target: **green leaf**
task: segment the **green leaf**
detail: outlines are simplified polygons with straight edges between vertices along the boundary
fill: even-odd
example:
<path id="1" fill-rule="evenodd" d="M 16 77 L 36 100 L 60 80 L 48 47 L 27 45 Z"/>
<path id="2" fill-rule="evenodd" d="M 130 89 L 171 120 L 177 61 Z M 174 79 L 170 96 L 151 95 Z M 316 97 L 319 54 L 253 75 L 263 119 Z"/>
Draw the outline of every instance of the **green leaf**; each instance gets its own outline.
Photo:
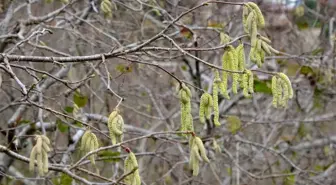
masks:
<path id="1" fill-rule="evenodd" d="M 294 151 L 292 154 L 291 159 L 294 160 L 297 158 L 297 153 Z"/>
<path id="2" fill-rule="evenodd" d="M 181 35 L 188 39 L 191 39 L 193 36 L 193 32 L 188 28 L 184 26 L 182 26 L 182 28 L 180 30 Z"/>
<path id="3" fill-rule="evenodd" d="M 312 67 L 308 66 L 302 66 L 300 70 L 300 73 L 304 75 L 311 75 L 316 76 L 316 73 Z"/>
<path id="4" fill-rule="evenodd" d="M 332 150 L 331 149 L 327 144 L 326 146 L 324 146 L 323 150 L 325 155 L 328 156 L 330 155 Z"/>
<path id="5" fill-rule="evenodd" d="M 222 29 L 225 27 L 225 24 L 221 22 L 218 22 L 209 20 L 207 24 L 209 26 L 207 27 Z"/>
<path id="6" fill-rule="evenodd" d="M 231 167 L 227 167 L 226 170 L 228 174 L 228 176 L 231 176 L 232 174 L 232 168 Z"/>
<path id="7" fill-rule="evenodd" d="M 259 92 L 267 94 L 272 94 L 272 91 L 270 87 L 271 83 L 270 80 L 266 81 L 262 81 L 256 80 L 254 82 L 254 88 L 255 92 Z"/>
<path id="8" fill-rule="evenodd" d="M 183 71 L 187 71 L 187 66 L 186 65 L 182 65 L 181 68 Z"/>
<path id="9" fill-rule="evenodd" d="M 126 66 L 122 64 L 119 64 L 114 68 L 121 73 L 133 72 L 132 71 L 132 67 L 130 66 Z"/>
<path id="10" fill-rule="evenodd" d="M 59 119 L 57 119 L 56 122 L 57 128 L 58 128 L 60 132 L 67 132 L 69 130 L 69 126 Z"/>
<path id="11" fill-rule="evenodd" d="M 158 16 L 162 16 L 161 12 L 157 9 L 155 8 L 154 7 L 153 12 Z"/>
<path id="12" fill-rule="evenodd" d="M 300 138 L 304 138 L 307 134 L 307 130 L 304 123 L 300 123 L 298 130 L 298 134 Z"/>
<path id="13" fill-rule="evenodd" d="M 295 185 L 296 180 L 295 179 L 295 175 L 290 175 L 286 177 L 285 177 L 284 181 L 284 185 Z"/>
<path id="14" fill-rule="evenodd" d="M 302 19 L 301 19 L 297 21 L 296 20 L 296 24 L 299 29 L 300 30 L 304 30 L 308 28 L 309 28 L 309 24 L 306 20 Z"/>
<path id="15" fill-rule="evenodd" d="M 72 183 L 72 178 L 66 174 L 62 173 L 61 177 L 60 178 L 60 184 L 63 185 L 71 185 Z"/>
<path id="16" fill-rule="evenodd" d="M 80 92 L 76 91 L 75 92 L 73 98 L 74 103 L 79 107 L 83 107 L 87 104 L 88 100 L 88 97 L 81 94 Z"/>
<path id="17" fill-rule="evenodd" d="M 320 165 L 315 165 L 314 167 L 314 171 L 320 172 L 324 171 L 324 167 Z"/>
<path id="18" fill-rule="evenodd" d="M 83 124 L 81 122 L 77 121 L 75 121 L 74 125 L 78 127 L 83 127 Z"/>
<path id="19" fill-rule="evenodd" d="M 296 74 L 299 70 L 301 66 L 299 64 L 295 63 L 289 63 L 289 62 L 285 65 L 287 69 L 287 73 L 285 73 L 289 76 L 295 76 Z"/>
<path id="20" fill-rule="evenodd" d="M 66 106 L 64 109 L 64 111 L 67 113 L 71 113 L 69 114 L 73 113 L 73 110 L 74 108 L 70 106 Z"/>
<path id="21" fill-rule="evenodd" d="M 227 119 L 229 129 L 232 134 L 236 134 L 236 132 L 240 130 L 241 126 L 241 122 L 239 118 L 236 116 L 229 116 Z"/>
<path id="22" fill-rule="evenodd" d="M 320 90 L 317 88 L 316 87 L 314 91 L 313 102 L 313 107 L 319 109 L 324 107 L 324 104 L 322 100 L 322 90 Z"/>
<path id="23" fill-rule="evenodd" d="M 21 120 L 20 119 L 19 124 L 28 124 L 32 122 L 28 120 L 27 120 Z"/>
<path id="24" fill-rule="evenodd" d="M 311 55 L 315 56 L 319 54 L 322 54 L 324 50 L 323 48 L 318 48 L 316 49 L 311 52 Z"/>
<path id="25" fill-rule="evenodd" d="M 102 161 L 109 162 L 118 162 L 122 159 L 118 158 L 115 158 L 119 156 L 120 156 L 120 152 L 104 151 L 99 152 L 99 157 L 102 157 L 107 158 Z"/>

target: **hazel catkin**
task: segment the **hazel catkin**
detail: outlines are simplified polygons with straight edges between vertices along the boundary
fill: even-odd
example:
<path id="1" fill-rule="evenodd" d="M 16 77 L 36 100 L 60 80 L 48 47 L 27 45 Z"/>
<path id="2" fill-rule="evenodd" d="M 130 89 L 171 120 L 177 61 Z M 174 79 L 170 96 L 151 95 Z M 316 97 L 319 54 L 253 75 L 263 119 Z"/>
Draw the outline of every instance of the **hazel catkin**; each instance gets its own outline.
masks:
<path id="1" fill-rule="evenodd" d="M 257 4 L 256 4 L 253 2 L 248 2 L 247 4 L 254 10 L 256 15 L 257 21 L 259 27 L 262 28 L 265 26 L 265 22 L 264 17 L 260 9 Z"/>
<path id="2" fill-rule="evenodd" d="M 201 123 L 205 123 L 205 119 L 209 119 L 210 117 L 211 110 L 213 102 L 212 97 L 210 94 L 205 92 L 206 93 L 203 93 L 200 99 L 200 103 L 199 114 L 200 121 Z"/>
<path id="3" fill-rule="evenodd" d="M 50 142 L 48 138 L 46 136 L 42 135 L 36 135 L 35 137 L 36 143 L 32 150 L 30 154 L 29 165 L 29 169 L 30 171 L 34 171 L 35 165 L 35 158 L 37 162 L 38 175 L 43 176 L 47 173 L 48 173 L 49 164 L 48 161 L 48 152 L 52 151 L 51 150 L 49 146 Z"/>

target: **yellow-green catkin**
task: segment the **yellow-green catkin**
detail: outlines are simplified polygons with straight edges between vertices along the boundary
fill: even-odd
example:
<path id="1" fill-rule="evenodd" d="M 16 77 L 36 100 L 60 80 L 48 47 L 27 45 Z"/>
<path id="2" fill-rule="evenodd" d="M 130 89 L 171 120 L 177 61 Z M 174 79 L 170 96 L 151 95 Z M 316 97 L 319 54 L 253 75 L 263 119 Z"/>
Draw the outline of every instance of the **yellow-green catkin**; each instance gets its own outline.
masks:
<path id="1" fill-rule="evenodd" d="M 243 94 L 245 98 L 249 98 L 250 96 L 248 86 L 248 80 L 249 82 L 248 78 L 248 74 L 245 72 L 243 75 L 243 81 L 242 79 L 243 87 Z"/>
<path id="2" fill-rule="evenodd" d="M 255 19 L 252 20 L 251 31 L 251 35 L 250 33 L 251 41 L 251 47 L 256 47 L 257 37 L 257 24 Z"/>
<path id="3" fill-rule="evenodd" d="M 260 36 L 260 39 L 268 44 L 271 44 L 271 40 L 269 38 L 262 36 Z"/>
<path id="4" fill-rule="evenodd" d="M 289 99 L 293 98 L 293 91 L 291 83 L 287 75 L 283 73 L 280 73 L 278 74 L 281 79 L 284 80 L 285 84 L 286 83 L 288 87 L 288 97 Z"/>
<path id="5" fill-rule="evenodd" d="M 112 17 L 112 5 L 110 1 L 111 0 L 102 0 L 100 6 L 100 8 L 106 17 Z"/>
<path id="6" fill-rule="evenodd" d="M 283 107 L 287 107 L 287 105 L 289 97 L 289 88 L 287 84 L 287 82 L 286 84 L 283 80 L 281 84 L 283 95 L 284 96 L 280 99 L 280 103 L 279 104 Z"/>
<path id="7" fill-rule="evenodd" d="M 271 88 L 273 97 L 272 103 L 273 107 L 275 107 L 276 108 L 278 104 L 278 99 L 281 97 L 278 97 L 278 91 L 281 89 L 278 89 L 277 81 L 277 77 L 274 75 L 272 78 L 271 84 Z"/>
<path id="8" fill-rule="evenodd" d="M 282 86 L 283 80 L 281 78 L 277 78 L 277 90 L 278 96 L 277 94 L 278 98 L 277 97 L 278 101 L 278 105 L 281 105 L 281 101 L 283 96 L 283 91 Z"/>
<path id="9" fill-rule="evenodd" d="M 248 88 L 250 93 L 253 94 L 254 92 L 254 78 L 253 73 L 249 70 L 245 71 L 247 72 L 248 78 L 249 79 L 248 82 Z"/>
<path id="10" fill-rule="evenodd" d="M 200 99 L 199 117 L 201 123 L 205 124 L 205 119 L 210 119 L 210 116 L 213 102 L 212 97 L 209 93 L 205 92 L 206 93 L 203 93 Z"/>
<path id="11" fill-rule="evenodd" d="M 192 97 L 190 89 L 184 84 L 183 83 L 179 92 L 181 108 L 181 126 L 180 130 L 183 131 L 193 131 L 193 127 L 191 111 L 191 97 Z"/>
<path id="12" fill-rule="evenodd" d="M 238 70 L 240 71 L 244 71 L 245 67 L 245 56 L 244 47 L 243 43 L 241 43 L 237 46 L 236 50 L 238 59 Z M 239 78 L 238 80 L 240 83 L 240 87 L 243 88 L 243 78 L 244 74 L 238 74 Z"/>
<path id="13" fill-rule="evenodd" d="M 44 175 L 43 164 L 43 160 L 42 153 L 37 153 L 37 159 L 38 173 L 41 177 L 42 176 Z"/>
<path id="14" fill-rule="evenodd" d="M 132 152 L 130 152 L 128 156 L 126 158 L 124 164 L 124 174 L 128 174 L 129 173 L 136 168 L 138 168 L 138 165 L 136 157 L 134 153 Z M 128 185 L 141 185 L 141 180 L 139 172 L 139 169 L 137 169 L 131 174 L 130 174 L 124 178 L 124 183 Z"/>
<path id="15" fill-rule="evenodd" d="M 83 151 L 87 150 L 86 149 L 86 145 L 87 147 L 86 143 L 90 134 L 90 132 L 88 129 L 87 132 L 86 130 L 82 136 L 81 140 L 81 144 L 80 149 Z"/>
<path id="16" fill-rule="evenodd" d="M 249 30 L 247 26 L 247 19 L 249 15 L 249 8 L 247 4 L 246 3 L 243 7 L 243 11 L 242 16 L 244 31 L 247 33 L 249 33 Z"/>
<path id="17" fill-rule="evenodd" d="M 206 154 L 206 150 L 202 141 L 199 137 L 193 136 L 189 140 L 190 155 L 189 164 L 189 169 L 190 167 L 193 171 L 193 175 L 196 176 L 198 175 L 199 171 L 199 162 L 203 160 L 204 161 L 208 163 L 210 162 Z"/>
<path id="18" fill-rule="evenodd" d="M 251 47 L 250 54 L 249 54 L 251 62 L 256 63 L 258 66 L 259 67 L 263 66 L 262 65 L 261 58 L 260 54 L 255 47 Z"/>
<path id="19" fill-rule="evenodd" d="M 240 70 L 239 69 L 239 62 L 237 50 L 233 48 L 230 52 L 232 53 L 232 57 L 231 61 L 232 59 L 231 66 L 232 64 L 231 70 L 236 71 Z M 236 94 L 238 93 L 238 89 L 239 75 L 238 73 L 233 73 L 232 86 L 232 91 L 235 95 Z"/>
<path id="20" fill-rule="evenodd" d="M 256 47 L 258 51 L 261 50 L 261 46 L 262 40 L 258 38 L 257 40 Z"/>
<path id="21" fill-rule="evenodd" d="M 245 56 L 244 47 L 243 43 L 241 43 L 237 46 L 236 50 L 238 59 L 238 69 L 239 71 L 243 71 L 245 68 Z"/>
<path id="22" fill-rule="evenodd" d="M 124 121 L 121 115 L 120 115 L 118 110 L 114 110 L 109 116 L 108 121 L 108 127 L 112 144 L 114 145 L 122 141 L 124 129 Z"/>
<path id="23" fill-rule="evenodd" d="M 230 99 L 227 89 L 228 87 L 228 76 L 229 76 L 228 72 L 224 71 L 222 71 L 222 80 L 220 84 L 220 91 L 224 98 L 229 99 Z M 229 50 L 227 46 L 224 50 L 224 53 L 222 59 L 222 68 L 228 70 L 230 69 L 230 61 Z"/>
<path id="24" fill-rule="evenodd" d="M 220 32 L 220 44 L 226 44 L 231 41 L 231 40 L 230 36 L 223 32 Z"/>
<path id="25" fill-rule="evenodd" d="M 269 49 L 272 53 L 276 54 L 280 54 L 280 52 L 272 47 L 270 46 L 269 45 Z"/>
<path id="26" fill-rule="evenodd" d="M 214 124 L 215 126 L 219 126 L 221 125 L 219 121 L 219 113 L 218 96 L 218 87 L 220 86 L 221 80 L 220 80 L 218 71 L 216 69 L 215 73 L 215 77 L 214 79 L 212 92 L 213 94 L 213 101 L 214 117 Z"/>
<path id="27" fill-rule="evenodd" d="M 270 47 L 266 42 L 262 41 L 261 44 L 263 50 L 269 55 L 271 55 L 272 54 L 269 48 Z"/>
<path id="28" fill-rule="evenodd" d="M 195 140 L 194 141 L 197 146 L 199 150 L 200 155 L 205 162 L 209 163 L 210 161 L 207 156 L 206 154 L 206 150 L 202 141 L 199 137 L 195 137 Z"/>
<path id="29" fill-rule="evenodd" d="M 30 152 L 29 169 L 30 171 L 34 171 L 35 165 L 35 158 L 37 161 L 37 165 L 38 173 L 40 176 L 44 176 L 48 171 L 49 166 L 48 159 L 48 152 L 51 151 L 50 146 L 49 147 L 50 142 L 48 138 L 46 136 L 40 135 L 36 135 L 35 137 L 36 141 L 36 145 L 32 148 L 31 154 Z"/>
<path id="30" fill-rule="evenodd" d="M 253 20 L 255 19 L 255 15 L 254 11 L 251 11 L 247 17 L 246 22 L 244 25 L 245 30 L 247 34 L 251 34 Z"/>
<path id="31" fill-rule="evenodd" d="M 124 173 L 127 174 L 131 171 L 133 170 L 134 166 L 133 166 L 131 158 L 128 156 L 127 156 L 124 162 Z M 132 182 L 133 178 L 133 174 L 131 174 L 127 176 L 124 179 L 124 183 L 128 185 L 130 185 Z"/>
<path id="32" fill-rule="evenodd" d="M 264 16 L 263 15 L 260 9 L 257 4 L 256 4 L 253 2 L 249 2 L 247 3 L 255 12 L 257 21 L 258 27 L 263 28 L 264 28 L 265 24 Z"/>
<path id="33" fill-rule="evenodd" d="M 193 118 L 191 113 L 188 113 L 186 127 L 186 131 L 194 131 L 193 124 Z"/>
<path id="34" fill-rule="evenodd" d="M 212 142 L 213 140 L 213 147 L 212 147 L 216 152 L 217 153 L 221 153 L 221 149 L 216 140 L 216 139 L 213 138 Z"/>
<path id="35" fill-rule="evenodd" d="M 259 50 L 259 54 L 261 63 L 264 63 L 265 59 L 265 51 L 263 50 Z"/>
<path id="36" fill-rule="evenodd" d="M 99 148 L 99 144 L 98 139 L 94 133 L 89 130 L 87 130 L 83 135 L 81 141 L 81 149 L 84 155 L 85 154 L 95 150 Z M 95 165 L 95 159 L 96 155 L 94 153 L 92 156 L 91 154 L 89 158 L 90 160 L 92 165 Z"/>
<path id="37" fill-rule="evenodd" d="M 36 156 L 37 152 L 36 147 L 35 145 L 32 149 L 31 153 L 30 153 L 29 168 L 30 171 L 34 171 L 35 163 Z"/>
<path id="38" fill-rule="evenodd" d="M 42 154 L 43 168 L 43 172 L 44 174 L 48 173 L 49 164 L 48 161 L 48 155 L 46 151 L 43 151 Z"/>
<path id="39" fill-rule="evenodd" d="M 197 146 L 194 146 L 191 151 L 190 154 L 190 158 L 189 165 L 190 167 L 193 171 L 193 176 L 197 176 L 199 173 L 199 160 L 196 155 L 197 155 Z"/>

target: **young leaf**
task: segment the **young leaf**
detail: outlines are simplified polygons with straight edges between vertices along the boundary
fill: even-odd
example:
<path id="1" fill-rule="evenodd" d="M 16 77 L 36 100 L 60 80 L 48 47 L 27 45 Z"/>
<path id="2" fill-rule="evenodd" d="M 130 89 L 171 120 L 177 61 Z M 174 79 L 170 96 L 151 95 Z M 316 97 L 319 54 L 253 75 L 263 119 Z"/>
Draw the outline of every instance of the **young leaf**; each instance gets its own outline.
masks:
<path id="1" fill-rule="evenodd" d="M 88 98 L 88 97 L 81 94 L 80 92 L 76 91 L 75 92 L 73 98 L 74 103 L 79 107 L 83 107 L 87 104 Z"/>
<path id="2" fill-rule="evenodd" d="M 229 116 L 227 119 L 229 129 L 232 134 L 236 134 L 239 130 L 241 127 L 241 123 L 240 119 L 236 116 Z"/>
<path id="3" fill-rule="evenodd" d="M 67 132 L 69 130 L 69 126 L 63 122 L 59 119 L 57 119 L 56 122 L 57 128 L 58 128 L 60 132 Z"/>

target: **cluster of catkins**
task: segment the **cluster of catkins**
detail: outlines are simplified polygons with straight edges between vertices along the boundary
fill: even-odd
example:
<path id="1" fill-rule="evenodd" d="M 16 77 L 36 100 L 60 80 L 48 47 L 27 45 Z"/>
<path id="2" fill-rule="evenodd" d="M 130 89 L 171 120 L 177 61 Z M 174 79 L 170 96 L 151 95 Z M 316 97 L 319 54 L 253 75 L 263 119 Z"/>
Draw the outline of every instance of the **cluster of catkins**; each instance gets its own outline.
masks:
<path id="1" fill-rule="evenodd" d="M 87 130 L 83 135 L 81 141 L 81 149 L 85 154 L 95 150 L 99 148 L 99 143 L 97 138 L 95 134 L 89 130 Z M 95 155 L 90 155 L 90 160 L 92 165 L 95 165 Z"/>
<path id="2" fill-rule="evenodd" d="M 231 77 L 232 85 L 232 90 L 233 94 L 238 94 L 238 87 L 242 88 L 244 97 L 249 98 L 254 92 L 254 77 L 251 70 L 246 69 L 245 62 L 245 57 L 244 44 L 240 42 L 236 49 L 234 46 L 227 44 L 230 40 L 230 37 L 224 33 L 220 33 L 221 44 L 226 44 L 222 60 L 222 80 L 218 70 L 214 70 L 214 77 L 212 89 L 212 95 L 207 92 L 203 93 L 200 99 L 199 114 L 200 123 L 205 123 L 206 120 L 210 120 L 212 111 L 213 108 L 213 122 L 215 126 L 220 126 L 219 115 L 218 96 L 219 92 L 225 99 L 230 99 L 228 91 L 228 81 Z M 243 10 L 243 26 L 251 41 L 251 47 L 249 55 L 250 60 L 255 63 L 260 67 L 264 63 L 265 54 L 271 55 L 272 53 L 279 54 L 279 52 L 270 46 L 271 42 L 269 39 L 259 34 L 257 29 L 265 27 L 265 20 L 258 6 L 252 2 L 244 3 Z M 289 99 L 293 97 L 293 92 L 290 80 L 288 78 L 284 73 L 277 73 L 272 79 L 273 106 L 277 107 L 277 105 L 286 106 Z M 180 89 L 179 94 L 181 106 L 181 131 L 193 131 L 193 125 L 190 102 L 192 97 L 190 89 L 186 85 L 182 83 Z M 193 170 L 193 174 L 197 176 L 199 161 L 202 159 L 208 162 L 208 159 L 205 154 L 205 150 L 202 141 L 197 137 L 194 136 L 190 138 L 190 166 Z M 221 149 L 216 145 L 216 150 Z"/>
<path id="3" fill-rule="evenodd" d="M 138 168 L 138 164 L 136 157 L 134 153 L 129 151 L 129 154 L 125 160 L 124 165 L 124 173 L 127 174 L 133 171 L 135 168 Z M 140 176 L 139 171 L 140 170 L 136 169 L 134 172 L 129 175 L 125 177 L 124 182 L 125 184 L 130 185 L 141 185 L 141 180 Z"/>
<path id="4" fill-rule="evenodd" d="M 279 54 L 279 52 L 270 46 L 271 40 L 258 34 L 258 28 L 264 28 L 265 24 L 264 18 L 259 8 L 256 4 L 252 2 L 247 2 L 249 3 L 244 4 L 243 11 L 243 23 L 245 32 L 250 36 L 251 41 L 250 60 L 256 63 L 260 68 L 264 61 L 265 53 L 271 55 L 272 53 Z M 273 106 L 276 107 L 279 105 L 286 108 L 288 100 L 293 97 L 293 91 L 290 80 L 288 78 L 284 73 L 278 73 L 277 75 L 273 76 L 272 81 Z M 244 95 L 249 93 L 244 90 Z"/>
<path id="5" fill-rule="evenodd" d="M 121 142 L 123 138 L 124 126 L 124 121 L 121 115 L 120 115 L 118 110 L 114 110 L 109 116 L 108 121 L 108 126 L 111 140 L 113 145 L 114 145 L 119 142 Z"/>
<path id="6" fill-rule="evenodd" d="M 30 156 L 29 165 L 29 169 L 30 171 L 34 171 L 35 163 L 35 159 L 37 160 L 37 164 L 38 170 L 39 175 L 42 176 L 48 173 L 49 164 L 48 161 L 48 152 L 52 151 L 51 150 L 49 146 L 50 144 L 50 142 L 47 136 L 43 135 L 37 135 L 35 136 L 36 144 L 32 149 Z"/>
<path id="7" fill-rule="evenodd" d="M 271 53 L 279 54 L 279 52 L 270 46 L 271 41 L 267 38 L 258 34 L 258 28 L 264 28 L 265 24 L 265 21 L 261 11 L 257 5 L 258 4 L 252 3 L 254 2 L 249 2 L 244 4 L 243 11 L 243 22 L 244 30 L 250 37 L 251 41 L 250 60 L 255 63 L 260 67 L 264 61 L 265 56 L 265 52 L 269 55 L 273 54 Z"/>

